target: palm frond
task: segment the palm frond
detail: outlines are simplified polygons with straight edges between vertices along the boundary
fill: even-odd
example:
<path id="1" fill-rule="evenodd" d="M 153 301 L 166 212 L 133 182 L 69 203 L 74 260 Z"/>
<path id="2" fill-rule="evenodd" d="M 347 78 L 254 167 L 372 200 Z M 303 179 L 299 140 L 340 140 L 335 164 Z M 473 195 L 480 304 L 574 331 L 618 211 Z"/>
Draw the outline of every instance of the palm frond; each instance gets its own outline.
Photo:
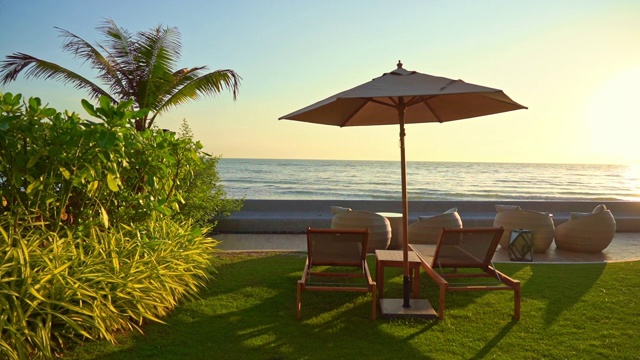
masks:
<path id="1" fill-rule="evenodd" d="M 149 31 L 137 33 L 137 49 L 139 74 L 138 94 L 137 98 L 140 106 L 149 108 L 155 110 L 157 107 L 158 99 L 162 99 L 174 92 L 174 79 L 172 74 L 180 55 L 181 47 L 180 34 L 177 28 L 157 26 Z"/>
<path id="2" fill-rule="evenodd" d="M 101 49 L 108 55 L 107 58 L 119 76 L 119 83 L 111 83 L 110 88 L 112 92 L 119 95 L 122 100 L 131 98 L 136 85 L 135 68 L 136 70 L 135 52 L 136 42 L 131 33 L 125 29 L 118 27 L 116 23 L 111 19 L 107 19 L 96 28 L 106 39 L 105 45 L 98 44 Z"/>
<path id="3" fill-rule="evenodd" d="M 181 41 L 181 35 L 177 27 L 166 27 L 158 26 L 148 31 L 142 31 L 138 33 L 136 38 L 138 42 L 144 49 L 152 54 L 157 55 L 160 50 L 165 51 L 168 60 L 171 60 L 174 65 L 179 59 L 181 55 L 182 46 Z M 167 66 L 167 69 L 173 69 L 173 66 Z M 151 57 L 147 59 L 153 60 L 155 58 Z M 150 65 L 155 62 L 151 60 Z"/>
<path id="4" fill-rule="evenodd" d="M 24 73 L 26 77 L 58 80 L 64 83 L 71 83 L 75 88 L 87 90 L 91 98 L 97 98 L 101 95 L 105 95 L 112 101 L 125 101 L 130 99 L 134 100 L 134 107 L 140 109 L 145 108 L 150 110 L 152 114 L 136 120 L 136 128 L 140 130 L 150 127 L 158 114 L 171 108 L 206 95 L 213 96 L 228 89 L 236 100 L 239 89 L 241 77 L 230 69 L 218 70 L 204 74 L 206 67 L 195 67 L 176 70 L 180 57 L 182 48 L 180 32 L 176 27 L 164 27 L 160 25 L 147 31 L 138 32 L 134 35 L 119 26 L 111 19 L 107 19 L 96 28 L 107 40 L 93 46 L 78 36 L 64 29 L 57 28 L 64 39 L 63 50 L 86 62 L 98 72 L 98 78 L 109 87 L 109 93 L 82 76 L 58 65 L 23 53 L 13 53 L 0 63 L 0 84 L 6 84 L 16 79 L 19 74 Z"/>
<path id="5" fill-rule="evenodd" d="M 100 44 L 96 45 L 106 54 L 107 61 L 110 63 L 116 74 L 116 78 L 112 78 L 107 75 L 98 77 L 105 83 L 108 84 L 111 92 L 121 101 L 131 99 L 131 89 L 135 87 L 135 80 L 134 78 L 123 64 L 119 63 L 117 59 L 112 55 L 107 48 Z"/>
<path id="6" fill-rule="evenodd" d="M 52 79 L 71 84 L 76 88 L 88 91 L 91 98 L 97 98 L 101 95 L 105 95 L 115 102 L 116 100 L 99 86 L 82 76 L 76 73 L 54 63 L 39 59 L 27 54 L 21 53 L 15 53 L 6 57 L 6 60 L 2 61 L 0 68 L 0 81 L 3 85 L 16 79 L 19 74 L 24 70 L 24 77 L 29 78 Z"/>
<path id="7" fill-rule="evenodd" d="M 232 92 L 234 101 L 236 100 L 240 85 L 241 77 L 231 69 L 225 69 L 223 70 L 217 70 L 198 77 L 186 83 L 165 100 L 163 104 L 157 108 L 156 112 L 150 120 L 149 126 L 151 126 L 157 115 L 171 108 L 199 98 L 204 95 L 214 96 L 220 93 L 224 90 L 228 90 Z M 185 77 L 194 73 L 185 70 Z"/>
<path id="8" fill-rule="evenodd" d="M 110 55 L 120 64 L 125 64 L 129 69 L 133 68 L 134 63 L 134 52 L 132 51 L 134 48 L 135 42 L 130 32 L 125 29 L 118 27 L 114 21 L 110 19 L 107 19 L 96 28 L 106 39 L 106 46 L 109 50 Z"/>
<path id="9" fill-rule="evenodd" d="M 152 99 L 153 103 L 148 105 L 153 109 L 159 109 L 174 93 L 182 88 L 186 85 L 194 81 L 202 76 L 202 70 L 206 70 L 207 66 L 199 66 L 201 67 L 185 68 L 173 72 L 170 76 L 171 81 L 166 81 L 166 87 L 161 94 Z M 191 98 L 195 98 L 198 96 L 194 96 Z"/>
<path id="10" fill-rule="evenodd" d="M 76 57 L 84 60 L 84 62 L 89 62 L 91 67 L 97 70 L 99 79 L 104 83 L 110 85 L 111 90 L 124 88 L 125 86 L 121 78 L 122 73 L 119 69 L 118 63 L 113 56 L 109 56 L 105 57 L 97 48 L 93 46 L 83 39 L 72 33 L 64 29 L 55 27 L 62 33 L 59 35 L 65 39 L 62 46 L 63 50 L 70 53 Z M 97 46 L 109 55 L 111 55 L 102 45 Z"/>

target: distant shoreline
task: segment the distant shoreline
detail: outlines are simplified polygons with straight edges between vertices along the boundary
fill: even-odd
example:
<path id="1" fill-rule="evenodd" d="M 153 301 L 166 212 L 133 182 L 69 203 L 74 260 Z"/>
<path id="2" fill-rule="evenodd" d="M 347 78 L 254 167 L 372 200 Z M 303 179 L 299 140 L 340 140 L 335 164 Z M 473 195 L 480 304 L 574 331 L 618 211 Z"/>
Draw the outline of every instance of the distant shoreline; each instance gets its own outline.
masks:
<path id="1" fill-rule="evenodd" d="M 589 166 L 623 166 L 627 167 L 640 166 L 635 164 L 630 164 L 590 163 L 575 163 L 553 162 L 511 162 L 489 161 L 457 161 L 453 160 L 449 161 L 443 160 L 407 160 L 407 163 L 426 163 L 443 164 L 447 163 L 464 164 L 485 164 L 489 165 L 493 164 L 516 165 L 551 165 L 568 166 L 572 165 Z M 261 161 L 299 161 L 334 162 L 373 162 L 398 163 L 398 170 L 400 167 L 400 160 L 385 160 L 363 159 L 292 159 L 280 158 L 256 158 L 234 157 L 227 157 L 221 156 L 219 161 L 230 160 L 243 160 L 252 161 L 256 160 Z"/>

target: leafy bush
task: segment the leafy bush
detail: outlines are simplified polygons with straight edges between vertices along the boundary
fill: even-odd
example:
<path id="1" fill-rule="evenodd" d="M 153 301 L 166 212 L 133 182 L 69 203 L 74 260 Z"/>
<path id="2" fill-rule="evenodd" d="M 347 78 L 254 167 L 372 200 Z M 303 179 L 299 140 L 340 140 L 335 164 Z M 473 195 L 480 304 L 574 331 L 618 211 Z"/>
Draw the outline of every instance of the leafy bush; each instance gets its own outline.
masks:
<path id="1" fill-rule="evenodd" d="M 20 95 L 0 94 L 0 157 L 4 160 L 0 164 L 0 212 L 9 211 L 15 214 L 29 212 L 38 214 L 55 229 L 60 225 L 108 227 L 110 222 L 127 224 L 143 222 L 156 212 L 175 216 L 181 220 L 190 219 L 200 226 L 215 226 L 214 220 L 240 208 L 241 202 L 227 199 L 216 169 L 217 159 L 203 152 L 201 144 L 193 140 L 186 124 L 180 137 L 171 132 L 154 129 L 137 132 L 129 121 L 145 111 L 129 111 L 131 101 L 114 106 L 103 96 L 97 109 L 83 99 L 83 106 L 88 112 L 102 121 L 98 123 L 83 120 L 75 113 L 61 113 L 42 105 L 39 98 L 30 98 L 27 106 L 23 108 Z M 184 209 L 181 214 L 176 214 L 182 205 Z"/>
<path id="2" fill-rule="evenodd" d="M 106 232 L 93 229 L 88 235 L 78 236 L 70 231 L 58 234 L 47 229 L 44 223 L 20 221 L 17 226 L 5 215 L 0 220 L 1 243 L 0 250 L 0 321 L 2 325 L 2 335 L 0 339 L 0 357 L 17 359 L 36 358 L 51 358 L 65 346 L 81 337 L 114 341 L 114 333 L 119 330 L 138 329 L 144 320 L 158 320 L 177 305 L 180 298 L 193 296 L 205 283 L 211 270 L 209 260 L 217 241 L 202 235 L 198 229 L 188 232 L 189 224 L 180 224 L 165 220 L 149 222 L 143 232 L 127 226 Z"/>
<path id="3" fill-rule="evenodd" d="M 231 199 L 227 198 L 218 173 L 216 168 L 220 157 L 215 157 L 202 152 L 200 155 L 200 162 L 196 162 L 192 167 L 193 171 L 184 175 L 177 184 L 177 191 L 183 194 L 184 203 L 181 207 L 181 211 L 175 215 L 179 218 L 192 220 L 196 226 L 202 226 L 215 227 L 219 218 L 227 216 L 233 212 L 239 210 L 242 206 L 242 200 Z M 179 138 L 190 144 L 200 150 L 203 146 L 198 142 L 194 142 L 192 131 L 184 120 Z"/>
<path id="4" fill-rule="evenodd" d="M 131 223 L 145 220 L 155 212 L 170 213 L 172 208 L 176 210 L 179 197 L 171 193 L 173 174 L 185 169 L 171 169 L 175 165 L 169 149 L 175 141 L 170 134 L 159 131 L 136 132 L 129 123 L 129 119 L 139 113 L 126 110 L 132 105 L 129 101 L 113 107 L 106 98 L 101 98 L 101 107 L 95 108 L 84 100 L 83 104 L 89 113 L 101 119 L 100 123 L 84 121 L 75 113 L 61 113 L 42 105 L 39 98 L 31 98 L 24 109 L 20 101 L 21 96 L 7 93 L 2 97 L 2 115 L 0 122 L 0 157 L 4 160 L 0 165 L 0 176 L 3 181 L 0 185 L 0 194 L 3 198 L 3 210 L 16 215 L 29 213 L 38 215 L 55 230 L 61 225 L 108 228 L 110 223 Z"/>
<path id="5" fill-rule="evenodd" d="M 196 176 L 205 169 L 212 170 L 209 158 L 191 138 L 155 129 L 136 132 L 130 120 L 141 115 L 141 111 L 131 111 L 131 101 L 113 105 L 104 97 L 97 108 L 83 100 L 85 110 L 101 121 L 93 122 L 80 119 L 76 113 L 62 113 L 42 105 L 40 98 L 31 98 L 23 104 L 21 95 L 0 94 L 0 256 L 0 358 L 51 358 L 71 341 L 84 338 L 113 340 L 113 333 L 118 330 L 137 329 L 144 320 L 159 320 L 183 298 L 193 296 L 206 282 L 212 269 L 210 259 L 216 243 L 179 211 L 186 193 L 198 193 Z M 214 184 L 220 179 L 203 182 L 217 191 L 217 199 L 224 201 L 224 191 Z M 205 199 L 205 194 L 191 197 Z M 206 218 L 214 215 L 205 211 Z"/>

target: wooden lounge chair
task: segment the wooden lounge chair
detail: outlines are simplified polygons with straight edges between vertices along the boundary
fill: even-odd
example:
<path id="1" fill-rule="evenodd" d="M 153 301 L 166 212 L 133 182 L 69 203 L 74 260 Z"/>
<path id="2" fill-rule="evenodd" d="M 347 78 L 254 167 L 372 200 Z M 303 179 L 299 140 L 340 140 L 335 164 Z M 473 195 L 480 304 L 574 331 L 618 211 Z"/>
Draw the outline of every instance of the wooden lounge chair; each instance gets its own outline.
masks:
<path id="1" fill-rule="evenodd" d="M 376 284 L 372 279 L 366 260 L 369 233 L 368 229 L 327 229 L 307 228 L 307 250 L 308 254 L 302 277 L 297 284 L 297 306 L 296 310 L 297 320 L 301 319 L 301 301 L 302 291 L 337 291 L 370 292 L 372 296 L 372 304 L 371 317 L 374 321 L 376 317 Z"/>
<path id="2" fill-rule="evenodd" d="M 410 244 L 411 247 L 419 257 L 426 272 L 439 285 L 439 309 L 438 313 L 439 319 L 444 319 L 445 303 L 445 296 L 447 292 L 465 291 L 510 290 L 514 291 L 514 319 L 520 319 L 520 305 L 521 295 L 520 282 L 512 279 L 495 269 L 491 261 L 503 233 L 505 229 L 501 228 L 487 228 L 443 229 L 437 245 Z M 456 278 L 475 278 L 478 277 L 489 277 L 496 279 L 490 284 L 475 282 L 462 284 L 452 280 Z M 479 271 L 470 271 L 458 272 L 458 269 L 478 269 Z"/>

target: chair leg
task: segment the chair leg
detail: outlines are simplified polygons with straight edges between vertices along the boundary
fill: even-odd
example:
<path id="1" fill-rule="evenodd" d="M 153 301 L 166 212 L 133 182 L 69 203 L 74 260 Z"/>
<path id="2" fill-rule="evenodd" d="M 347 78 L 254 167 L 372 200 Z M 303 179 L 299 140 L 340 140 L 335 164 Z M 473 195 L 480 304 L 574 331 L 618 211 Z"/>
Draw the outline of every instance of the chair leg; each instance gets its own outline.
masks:
<path id="1" fill-rule="evenodd" d="M 297 297 L 296 310 L 296 314 L 297 320 L 300 320 L 301 318 L 301 297 L 302 287 L 302 283 L 299 281 L 297 284 Z"/>
<path id="2" fill-rule="evenodd" d="M 419 271 L 420 273 L 420 267 L 415 267 L 413 270 L 412 287 L 413 285 L 413 298 L 419 298 L 420 284 L 420 276 Z"/>
<path id="3" fill-rule="evenodd" d="M 441 321 L 442 320 L 444 319 L 445 305 L 446 285 L 440 285 L 439 300 L 439 310 L 438 317 Z"/>
<path id="4" fill-rule="evenodd" d="M 384 288 L 384 263 L 383 265 L 377 257 L 376 258 L 376 281 L 378 294 L 378 298 L 383 298 L 384 296 L 383 292 Z"/>
<path id="5" fill-rule="evenodd" d="M 377 291 L 375 283 L 372 287 L 372 292 L 371 290 L 372 296 L 372 320 L 376 320 L 377 304 L 377 295 L 376 297 Z"/>
<path id="6" fill-rule="evenodd" d="M 520 283 L 516 283 L 514 287 L 514 318 L 515 320 L 519 320 L 521 316 L 521 304 L 520 306 L 521 300 L 521 292 Z"/>

